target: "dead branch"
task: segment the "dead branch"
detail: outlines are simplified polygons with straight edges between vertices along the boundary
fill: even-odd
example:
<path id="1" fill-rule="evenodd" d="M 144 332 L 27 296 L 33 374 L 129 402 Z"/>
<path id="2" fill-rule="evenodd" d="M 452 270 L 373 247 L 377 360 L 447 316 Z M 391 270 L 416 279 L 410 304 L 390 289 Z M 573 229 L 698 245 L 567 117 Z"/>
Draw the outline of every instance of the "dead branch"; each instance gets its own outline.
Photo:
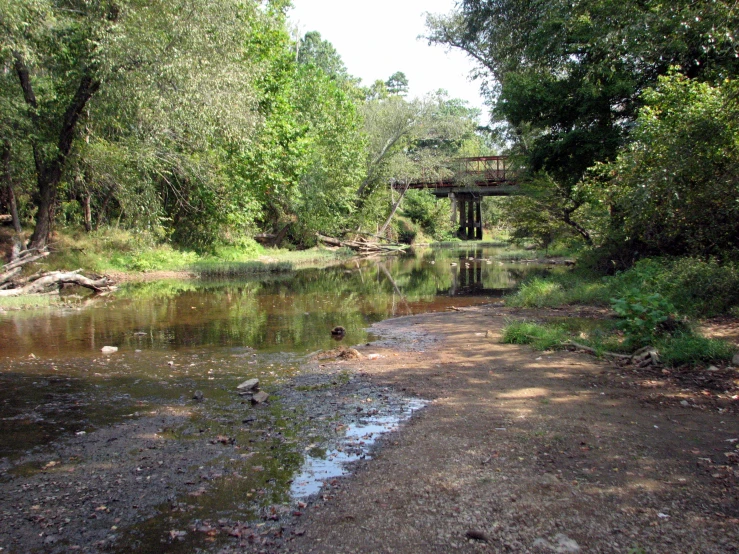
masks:
<path id="1" fill-rule="evenodd" d="M 570 340 L 563 343 L 564 346 L 570 346 L 587 352 L 592 354 L 599 355 L 599 354 L 610 357 L 621 359 L 631 360 L 634 355 L 627 355 L 606 351 L 600 352 L 593 348 Z"/>
<path id="2" fill-rule="evenodd" d="M 49 252 L 41 252 L 40 254 L 34 255 L 30 254 L 31 251 L 27 250 L 22 252 L 17 259 L 3 266 L 2 271 L 5 272 L 27 264 L 41 259 L 49 255 Z"/>

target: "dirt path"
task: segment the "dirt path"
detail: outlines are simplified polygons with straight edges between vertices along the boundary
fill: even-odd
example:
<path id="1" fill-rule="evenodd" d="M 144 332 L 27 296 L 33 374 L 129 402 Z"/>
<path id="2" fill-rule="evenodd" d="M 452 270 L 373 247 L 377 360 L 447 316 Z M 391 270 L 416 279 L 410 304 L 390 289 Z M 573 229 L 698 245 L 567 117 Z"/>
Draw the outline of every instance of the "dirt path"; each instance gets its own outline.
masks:
<path id="1" fill-rule="evenodd" d="M 279 552 L 395 552 L 399 553 L 496 552 L 722 553 L 739 551 L 739 449 L 738 400 L 729 399 L 717 404 L 711 392 L 682 386 L 668 376 L 637 374 L 576 353 L 539 353 L 526 348 L 500 344 L 499 335 L 504 322 L 504 309 L 493 307 L 391 320 L 376 326 L 388 339 L 364 350 L 384 357 L 354 363 L 371 380 L 433 401 L 398 433 L 391 435 L 371 462 L 364 462 L 353 476 L 335 482 L 284 531 L 288 538 Z"/>

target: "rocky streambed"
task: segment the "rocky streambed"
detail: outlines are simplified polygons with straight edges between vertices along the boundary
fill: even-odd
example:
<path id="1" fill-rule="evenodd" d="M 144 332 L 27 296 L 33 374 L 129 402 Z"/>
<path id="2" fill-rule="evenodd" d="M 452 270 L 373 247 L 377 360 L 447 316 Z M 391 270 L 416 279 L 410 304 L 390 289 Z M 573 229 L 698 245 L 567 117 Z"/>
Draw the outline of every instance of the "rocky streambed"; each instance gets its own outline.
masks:
<path id="1" fill-rule="evenodd" d="M 374 385 L 354 369 L 349 370 L 340 359 L 329 364 L 322 360 L 306 360 L 297 373 L 263 387 L 270 399 L 254 406 L 247 396 L 237 394 L 238 379 L 228 376 L 232 389 L 220 395 L 182 393 L 177 400 L 159 404 L 120 398 L 119 411 L 132 410 L 117 416 L 113 422 L 91 429 L 62 433 L 59 438 L 4 459 L 0 468 L 0 552 L 176 552 L 215 551 L 249 545 L 268 548 L 278 546 L 288 534 L 300 536 L 302 511 L 316 499 L 329 497 L 353 462 L 368 459 L 378 438 L 395 428 L 425 404 L 387 387 Z M 70 391 L 55 417 L 64 418 L 64 408 L 73 413 L 77 391 Z M 88 390 L 83 394 L 86 403 L 106 402 L 107 396 Z M 29 407 L 14 414 L 15 423 L 34 417 L 34 410 Z"/>

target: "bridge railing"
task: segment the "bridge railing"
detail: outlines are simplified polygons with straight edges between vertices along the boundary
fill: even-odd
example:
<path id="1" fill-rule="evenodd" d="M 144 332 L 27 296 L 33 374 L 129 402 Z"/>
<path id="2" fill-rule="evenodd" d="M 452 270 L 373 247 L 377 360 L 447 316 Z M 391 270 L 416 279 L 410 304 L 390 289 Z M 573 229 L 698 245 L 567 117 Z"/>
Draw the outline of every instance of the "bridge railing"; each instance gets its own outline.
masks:
<path id="1" fill-rule="evenodd" d="M 441 171 L 423 172 L 419 178 L 411 182 L 410 187 L 419 188 L 428 186 L 443 187 L 449 187 L 462 185 L 466 183 L 486 186 L 490 186 L 512 180 L 513 174 L 508 168 L 508 156 L 488 156 L 484 157 L 456 158 Z"/>

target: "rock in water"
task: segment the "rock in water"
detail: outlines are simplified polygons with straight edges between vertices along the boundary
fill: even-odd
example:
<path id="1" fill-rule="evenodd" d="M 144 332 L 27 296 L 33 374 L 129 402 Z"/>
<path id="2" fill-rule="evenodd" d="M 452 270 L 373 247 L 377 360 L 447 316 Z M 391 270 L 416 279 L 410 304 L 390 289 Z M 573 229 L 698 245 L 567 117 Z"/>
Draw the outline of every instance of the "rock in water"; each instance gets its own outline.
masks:
<path id="1" fill-rule="evenodd" d="M 112 346 L 105 346 L 100 350 L 105 354 L 109 354 L 114 353 L 118 351 L 118 347 Z"/>
<path id="2" fill-rule="evenodd" d="M 268 400 L 269 396 L 269 394 L 263 391 L 259 392 L 258 392 L 252 397 L 251 402 L 253 404 L 260 404 L 264 403 Z"/>
<path id="3" fill-rule="evenodd" d="M 237 386 L 237 390 L 244 392 L 247 391 L 259 391 L 259 380 L 255 378 L 254 379 L 250 379 L 246 381 Z"/>

